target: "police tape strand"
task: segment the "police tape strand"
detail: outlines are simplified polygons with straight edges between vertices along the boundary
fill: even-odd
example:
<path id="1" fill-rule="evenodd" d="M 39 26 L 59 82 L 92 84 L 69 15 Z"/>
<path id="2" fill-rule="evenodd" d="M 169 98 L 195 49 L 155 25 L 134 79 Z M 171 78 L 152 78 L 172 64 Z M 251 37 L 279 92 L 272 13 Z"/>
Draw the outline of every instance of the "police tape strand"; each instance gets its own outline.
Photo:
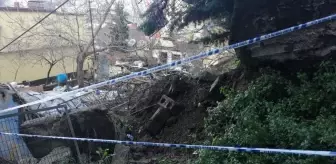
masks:
<path id="1" fill-rule="evenodd" d="M 136 145 L 156 147 L 182 148 L 189 149 L 202 149 L 206 150 L 227 151 L 245 152 L 250 153 L 265 153 L 288 154 L 302 155 L 313 156 L 324 156 L 335 157 L 336 155 L 336 151 L 329 151 L 307 150 L 284 149 L 264 148 L 252 148 L 244 147 L 216 146 L 198 145 L 178 144 L 164 143 L 142 142 L 127 141 L 113 140 L 100 139 L 84 138 L 66 137 L 52 136 L 32 135 L 28 134 L 8 133 L 4 132 L 0 132 L 0 137 L 3 136 L 22 137 L 37 138 L 50 139 L 67 140 L 87 142 L 93 142 L 108 143 L 115 144 L 132 145 Z"/>
<path id="2" fill-rule="evenodd" d="M 49 97 L 39 100 L 13 107 L 2 110 L 0 113 L 2 113 L 21 108 L 38 104 L 52 100 L 61 97 L 75 94 L 79 92 L 93 92 L 92 89 L 96 89 L 103 86 L 114 84 L 118 82 L 124 81 L 138 77 L 145 76 L 149 74 L 173 67 L 175 67 L 186 63 L 190 63 L 192 61 L 201 59 L 212 55 L 217 54 L 230 49 L 234 49 L 253 44 L 262 41 L 279 36 L 295 31 L 325 22 L 336 19 L 336 14 L 334 14 L 329 16 L 302 24 L 288 28 L 275 32 L 250 39 L 220 48 L 216 48 L 209 51 L 201 53 L 197 55 L 174 61 L 170 63 L 151 68 L 143 71 L 132 73 L 128 75 L 114 79 L 102 82 L 68 92 L 64 92 L 64 93 Z"/>

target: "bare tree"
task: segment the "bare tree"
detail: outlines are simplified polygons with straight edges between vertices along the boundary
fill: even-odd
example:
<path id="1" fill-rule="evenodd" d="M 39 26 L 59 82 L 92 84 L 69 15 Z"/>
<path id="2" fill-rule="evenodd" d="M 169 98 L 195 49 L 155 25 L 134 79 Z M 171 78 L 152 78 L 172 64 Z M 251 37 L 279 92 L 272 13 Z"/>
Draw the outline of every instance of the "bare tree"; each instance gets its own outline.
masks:
<path id="1" fill-rule="evenodd" d="M 71 0 L 67 8 L 61 8 L 61 10 L 51 16 L 44 21 L 37 27 L 32 30 L 11 45 L 6 50 L 10 52 L 14 52 L 22 51 L 27 52 L 22 56 L 27 60 L 41 61 L 42 63 L 46 63 L 50 66 L 47 75 L 49 79 L 51 70 L 56 64 L 58 62 L 63 62 L 71 58 L 76 58 L 76 54 L 83 51 L 88 39 L 84 30 L 83 27 L 85 23 L 84 17 L 85 9 L 83 6 L 87 1 Z M 5 11 L 5 16 L 0 17 L 1 21 L 6 21 L 6 28 L 10 28 L 13 33 L 11 34 L 1 36 L 4 43 L 11 41 L 14 38 L 23 31 L 27 30 L 32 24 L 40 20 L 47 12 L 33 11 L 29 14 L 18 12 L 19 16 L 11 14 L 12 11 L 8 7 L 8 11 Z M 61 50 L 66 49 L 73 51 L 71 52 L 67 51 L 66 54 L 59 54 L 57 49 Z"/>
<path id="2" fill-rule="evenodd" d="M 87 57 L 93 53 L 94 52 L 89 52 L 90 49 L 93 44 L 94 40 L 94 37 L 92 37 L 89 42 L 83 50 L 78 54 L 77 59 L 77 78 L 79 87 L 83 87 L 84 85 L 84 72 L 83 68 L 84 66 L 84 62 Z M 112 0 L 109 4 L 103 16 L 103 18 L 98 26 L 98 27 L 95 32 L 93 36 L 97 36 L 97 35 L 102 27 L 102 26 L 105 22 L 108 15 L 115 0 Z M 103 49 L 99 51 L 104 51 Z M 97 53 L 97 50 L 96 51 Z"/>
<path id="3" fill-rule="evenodd" d="M 47 85 L 50 81 L 50 75 L 53 68 L 56 64 L 64 60 L 65 58 L 66 57 L 61 54 L 56 54 L 57 52 L 55 50 L 51 49 L 49 49 L 47 53 L 40 53 L 36 54 L 37 58 L 36 63 L 40 63 L 41 65 L 45 64 L 48 65 L 47 76 L 45 84 Z"/>
<path id="4" fill-rule="evenodd" d="M 22 67 L 24 64 L 22 61 L 23 60 L 17 59 L 13 59 L 12 58 L 11 63 L 13 67 L 9 69 L 6 70 L 8 70 L 14 75 L 13 80 L 14 81 L 16 81 L 19 71 Z"/>
<path id="5" fill-rule="evenodd" d="M 127 49 L 125 45 L 121 45 L 120 42 L 126 42 L 124 37 L 119 37 L 119 40 L 113 39 L 109 40 L 105 47 L 97 47 L 93 48 L 93 44 L 102 27 L 111 25 L 111 20 L 110 18 L 115 16 L 113 7 L 115 0 L 107 1 L 102 1 L 94 0 L 92 12 L 94 23 L 93 34 L 82 27 L 87 25 L 89 21 L 85 20 L 84 19 L 89 10 L 88 5 L 88 0 L 83 1 L 79 0 L 70 0 L 69 6 L 63 8 L 59 11 L 43 21 L 40 25 L 29 32 L 13 44 L 7 48 L 7 50 L 14 51 L 24 51 L 37 50 L 30 53 L 24 53 L 23 57 L 31 61 L 34 55 L 34 58 L 35 63 L 40 62 L 48 65 L 47 78 L 49 78 L 51 71 L 58 62 L 64 65 L 64 61 L 72 60 L 76 62 L 77 81 L 81 88 L 84 84 L 84 64 L 93 54 L 105 51 L 109 53 L 116 52 L 129 53 L 140 49 L 139 47 L 132 49 Z M 10 37 L 1 36 L 8 42 L 22 31 L 26 30 L 34 23 L 40 20 L 46 13 L 40 12 L 36 12 L 33 21 L 29 20 L 27 15 L 23 14 L 14 17 L 9 11 L 6 14 L 6 18 L 0 18 L 7 22 L 12 30 L 17 32 Z M 115 29 L 110 31 L 117 33 L 115 35 L 117 36 L 119 32 Z M 110 24 L 105 22 L 109 16 L 109 18 Z M 68 51 L 58 51 L 58 50 L 70 49 Z"/>

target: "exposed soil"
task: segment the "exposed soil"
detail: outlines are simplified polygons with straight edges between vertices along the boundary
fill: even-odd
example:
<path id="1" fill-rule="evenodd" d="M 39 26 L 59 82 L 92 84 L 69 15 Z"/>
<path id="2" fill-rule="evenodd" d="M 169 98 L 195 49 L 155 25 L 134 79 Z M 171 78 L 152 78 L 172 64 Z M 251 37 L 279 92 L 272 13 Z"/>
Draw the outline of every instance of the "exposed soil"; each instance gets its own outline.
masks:
<path id="1" fill-rule="evenodd" d="M 146 96 L 133 111 L 132 122 L 131 121 L 132 130 L 130 130 L 136 141 L 141 141 L 167 143 L 188 144 L 203 144 L 205 140 L 204 124 L 204 120 L 207 114 L 207 108 L 217 106 L 217 102 L 225 98 L 219 91 L 219 88 L 224 85 L 243 89 L 246 83 L 242 74 L 242 70 L 240 69 L 218 76 L 208 73 L 204 73 L 197 78 L 193 78 L 183 75 L 170 76 L 154 84 L 149 91 L 143 94 Z M 156 164 L 175 163 L 186 163 L 189 161 L 197 158 L 197 154 L 196 150 L 186 149 L 181 149 L 152 147 L 132 146 L 129 163 L 152 163 Z M 160 107 L 157 104 L 162 95 L 167 95 L 178 103 L 184 105 L 185 109 L 177 116 L 173 116 L 169 118 L 161 132 L 157 136 L 149 135 L 145 130 L 150 119 L 155 112 Z M 219 82 L 211 92 L 209 92 L 212 85 L 217 78 L 219 78 Z"/>

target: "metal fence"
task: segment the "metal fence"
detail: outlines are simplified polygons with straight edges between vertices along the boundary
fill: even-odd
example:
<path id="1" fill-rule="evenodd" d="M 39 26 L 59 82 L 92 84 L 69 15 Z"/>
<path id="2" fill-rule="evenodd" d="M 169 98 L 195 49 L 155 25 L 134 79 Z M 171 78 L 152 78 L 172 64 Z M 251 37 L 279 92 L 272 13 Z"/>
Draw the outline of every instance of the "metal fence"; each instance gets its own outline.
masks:
<path id="1" fill-rule="evenodd" d="M 102 158 L 107 158 L 110 153 L 105 151 L 113 151 L 114 145 L 110 144 L 89 143 L 85 142 L 78 143 L 77 141 L 66 141 L 46 139 L 36 138 L 24 138 L 16 136 L 8 136 L 2 135 L 0 138 L 0 164 L 54 164 L 58 163 L 67 164 L 80 163 L 78 164 L 91 163 L 97 163 L 92 161 L 97 161 Z M 58 136 L 77 137 L 87 137 L 96 138 L 105 137 L 103 133 L 106 129 L 99 129 L 99 126 L 96 127 L 86 134 L 83 134 L 81 130 L 77 130 L 84 126 L 89 130 L 91 129 L 86 125 L 79 125 L 74 116 L 70 115 L 70 110 L 68 110 L 66 105 L 60 105 L 58 106 L 30 111 L 19 112 L 17 111 L 12 111 L 9 113 L 4 113 L 0 115 L 0 131 L 3 132 L 16 133 L 33 134 Z M 63 110 L 67 111 L 60 116 L 51 114 L 46 117 L 38 117 L 40 112 L 44 112 L 44 116 L 48 112 L 52 113 L 56 110 Z M 114 135 L 114 130 L 111 132 L 105 132 L 112 135 L 107 137 Z M 97 119 L 103 120 L 98 116 L 93 116 Z M 77 124 L 74 129 L 74 124 Z M 91 120 L 86 121 L 90 122 Z"/>

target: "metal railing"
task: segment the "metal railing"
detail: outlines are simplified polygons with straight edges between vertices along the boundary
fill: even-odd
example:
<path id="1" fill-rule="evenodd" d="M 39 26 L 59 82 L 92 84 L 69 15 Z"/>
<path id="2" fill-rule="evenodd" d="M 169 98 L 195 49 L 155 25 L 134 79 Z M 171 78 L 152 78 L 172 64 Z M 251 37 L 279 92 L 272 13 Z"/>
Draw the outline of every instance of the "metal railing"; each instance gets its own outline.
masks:
<path id="1" fill-rule="evenodd" d="M 18 136 L 0 136 L 0 163 L 36 164 L 59 163 L 81 163 L 79 148 L 77 142 L 62 142 L 45 139 L 36 139 L 22 138 Z M 66 129 L 70 129 L 70 137 L 75 137 L 75 134 L 72 123 L 69 116 L 69 111 L 66 105 L 58 105 L 58 106 L 34 110 L 19 112 L 14 111 L 0 115 L 0 132 L 10 132 L 17 133 L 22 132 L 28 134 L 42 134 L 49 135 L 45 133 L 56 135 L 53 131 L 51 124 L 55 123 L 63 119 L 67 120 L 67 125 L 59 125 Z M 50 115 L 43 117 L 36 117 L 30 120 L 24 120 L 26 115 L 38 115 L 39 112 L 47 112 L 60 109 L 65 110 L 63 117 Z M 58 136 L 62 136 L 60 133 Z"/>

